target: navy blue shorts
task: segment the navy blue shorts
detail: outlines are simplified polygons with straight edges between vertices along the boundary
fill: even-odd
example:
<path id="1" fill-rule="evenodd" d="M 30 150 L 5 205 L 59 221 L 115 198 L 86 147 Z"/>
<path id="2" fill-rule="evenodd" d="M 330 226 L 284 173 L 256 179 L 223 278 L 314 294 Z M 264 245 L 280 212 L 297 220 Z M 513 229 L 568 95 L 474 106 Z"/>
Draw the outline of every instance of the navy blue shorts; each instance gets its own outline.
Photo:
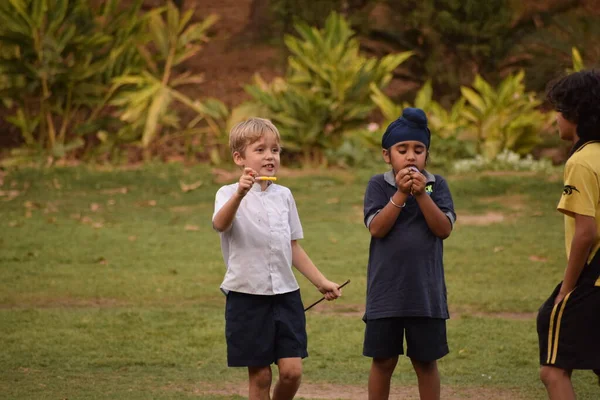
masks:
<path id="1" fill-rule="evenodd" d="M 406 335 L 407 350 L 405 355 L 417 361 L 428 362 L 437 360 L 449 353 L 446 331 L 446 323 L 445 319 L 421 317 L 406 317 L 402 318 L 388 318 L 367 320 L 363 350 L 363 356 L 375 358 L 393 358 L 404 353 L 404 336 Z"/>
<path id="2" fill-rule="evenodd" d="M 277 295 L 255 295 L 229 291 L 227 296 L 225 313 L 226 327 L 227 355 L 228 367 L 268 366 L 282 358 L 308 357 L 307 348 L 306 321 L 300 291 L 296 291 Z"/>

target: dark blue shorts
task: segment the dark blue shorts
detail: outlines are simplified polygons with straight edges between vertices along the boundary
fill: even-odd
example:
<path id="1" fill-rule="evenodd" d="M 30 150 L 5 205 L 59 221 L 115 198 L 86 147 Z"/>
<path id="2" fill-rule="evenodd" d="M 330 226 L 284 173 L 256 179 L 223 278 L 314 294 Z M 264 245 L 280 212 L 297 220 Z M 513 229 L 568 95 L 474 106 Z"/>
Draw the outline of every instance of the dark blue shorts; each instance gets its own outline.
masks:
<path id="1" fill-rule="evenodd" d="M 228 367 L 267 366 L 282 358 L 308 357 L 307 348 L 306 321 L 300 291 L 296 291 L 277 295 L 254 295 L 230 291 L 227 296 L 225 313 L 226 327 L 227 355 Z"/>
<path id="2" fill-rule="evenodd" d="M 363 350 L 363 356 L 375 358 L 392 358 L 404 354 L 404 336 L 406 335 L 407 348 L 406 356 L 417 361 L 428 362 L 437 360 L 449 353 L 446 331 L 446 323 L 445 319 L 421 317 L 407 317 L 403 318 L 388 318 L 367 320 Z"/>

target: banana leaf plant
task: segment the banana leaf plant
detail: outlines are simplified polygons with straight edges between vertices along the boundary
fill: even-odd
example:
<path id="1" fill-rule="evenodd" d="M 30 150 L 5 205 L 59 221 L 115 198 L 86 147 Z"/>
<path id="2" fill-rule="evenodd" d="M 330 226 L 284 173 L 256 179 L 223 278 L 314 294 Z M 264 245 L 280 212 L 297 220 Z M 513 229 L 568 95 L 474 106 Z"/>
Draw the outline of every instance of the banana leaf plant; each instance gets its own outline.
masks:
<path id="1" fill-rule="evenodd" d="M 335 149 L 343 143 L 345 135 L 364 125 L 375 106 L 370 97 L 372 84 L 382 89 L 390 82 L 393 70 L 413 54 L 409 52 L 390 55 L 380 59 L 368 58 L 361 54 L 359 43 L 347 21 L 340 14 L 332 13 L 327 19 L 323 30 L 300 23 L 295 25 L 298 37 L 286 35 L 285 43 L 290 53 L 287 71 L 284 77 L 268 83 L 256 75 L 254 84 L 246 87 L 247 92 L 266 110 L 264 116 L 271 118 L 279 127 L 285 142 L 286 149 L 297 154 L 303 164 L 322 164 L 327 162 L 325 155 L 327 149 Z"/>
<path id="2" fill-rule="evenodd" d="M 179 66 L 185 61 L 197 54 L 208 40 L 207 31 L 217 20 L 217 16 L 211 15 L 199 23 L 190 23 L 193 9 L 183 13 L 170 1 L 167 6 L 156 10 L 150 15 L 147 26 L 146 40 L 136 48 L 143 58 L 145 66 L 140 70 L 114 78 L 110 93 L 109 104 L 117 108 L 116 115 L 123 124 L 115 135 L 105 134 L 101 139 L 114 145 L 123 142 L 134 142 L 143 148 L 147 157 L 150 153 L 150 146 L 162 132 L 177 131 L 184 129 L 193 129 L 195 124 L 206 117 L 215 118 L 222 118 L 224 105 L 216 100 L 211 100 L 210 107 L 198 100 L 188 97 L 180 90 L 183 86 L 202 83 L 204 79 L 201 74 L 192 74 L 188 72 L 181 72 Z M 193 124 L 182 127 L 178 109 L 173 105 L 174 101 L 181 104 L 197 113 L 201 118 L 192 118 Z"/>
<path id="3" fill-rule="evenodd" d="M 137 0 L 126 10 L 118 9 L 118 0 L 108 0 L 96 9 L 90 6 L 87 0 L 7 0 L 0 3 L 0 93 L 4 106 L 13 111 L 6 120 L 19 128 L 25 143 L 30 149 L 45 151 L 54 157 L 63 157 L 69 151 L 82 146 L 84 141 L 77 133 L 77 126 L 84 121 L 89 121 L 94 109 L 102 102 L 108 91 L 107 82 L 120 73 L 136 65 L 140 60 L 131 49 L 131 38 L 142 22 L 138 15 L 142 0 Z"/>
<path id="4" fill-rule="evenodd" d="M 524 72 L 520 71 L 516 74 L 507 76 L 495 89 L 480 76 L 476 76 L 472 88 L 461 86 L 461 92 L 466 100 L 466 107 L 460 112 L 468 122 L 467 135 L 476 141 L 477 153 L 482 155 L 487 159 L 493 159 L 505 149 L 521 155 L 529 154 L 534 147 L 540 142 L 540 133 L 549 126 L 552 120 L 552 113 L 544 114 L 537 108 L 541 103 L 534 94 L 525 92 L 524 77 Z"/>

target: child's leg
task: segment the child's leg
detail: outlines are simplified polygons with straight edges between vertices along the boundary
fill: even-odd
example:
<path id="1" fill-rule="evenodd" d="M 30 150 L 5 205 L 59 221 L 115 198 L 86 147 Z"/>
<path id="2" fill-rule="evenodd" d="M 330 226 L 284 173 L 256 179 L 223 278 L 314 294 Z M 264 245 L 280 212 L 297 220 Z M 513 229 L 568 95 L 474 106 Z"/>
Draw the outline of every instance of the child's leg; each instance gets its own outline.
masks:
<path id="1" fill-rule="evenodd" d="M 274 314 L 276 323 L 275 350 L 275 358 L 277 362 L 279 373 L 279 379 L 275 387 L 273 394 L 273 400 L 284 400 L 293 399 L 300 385 L 302 373 L 302 358 L 308 357 L 307 346 L 306 321 L 302 301 L 299 290 L 275 296 Z"/>
<path id="2" fill-rule="evenodd" d="M 372 358 L 372 361 L 368 385 L 368 396 L 369 400 L 387 400 L 389 397 L 391 378 L 398 361 L 398 357 L 403 354 L 404 322 L 404 318 L 382 318 L 384 319 L 366 320 L 366 325 L 363 349 L 363 355 Z"/>
<path id="3" fill-rule="evenodd" d="M 373 358 L 369 377 L 368 388 L 368 396 L 369 400 L 387 400 L 389 397 L 391 378 L 398 361 L 398 356 L 391 358 Z"/>
<path id="4" fill-rule="evenodd" d="M 440 378 L 437 366 L 437 361 L 424 362 L 413 359 L 410 360 L 417 375 L 419 391 L 421 400 L 439 400 L 441 391 L 440 386 Z"/>
<path id="5" fill-rule="evenodd" d="M 411 360 L 414 369 L 417 375 L 419 391 L 421 400 L 440 400 L 440 376 L 438 371 L 437 360 L 445 356 L 449 351 L 447 340 L 446 327 L 446 320 L 437 318 L 411 318 L 406 320 L 407 355 Z"/>
<path id="6" fill-rule="evenodd" d="M 571 380 L 572 371 L 550 366 L 542 366 L 540 370 L 540 377 L 546 388 L 550 400 L 575 400 L 575 395 Z"/>
<path id="7" fill-rule="evenodd" d="M 249 400 L 270 400 L 270 390 L 272 378 L 272 372 L 270 366 L 266 366 L 262 367 L 248 367 L 249 377 Z"/>
<path id="8" fill-rule="evenodd" d="M 300 385 L 302 373 L 302 359 L 298 357 L 292 358 L 282 358 L 278 360 L 279 378 L 274 390 L 273 396 L 273 400 L 289 400 L 293 399 Z"/>

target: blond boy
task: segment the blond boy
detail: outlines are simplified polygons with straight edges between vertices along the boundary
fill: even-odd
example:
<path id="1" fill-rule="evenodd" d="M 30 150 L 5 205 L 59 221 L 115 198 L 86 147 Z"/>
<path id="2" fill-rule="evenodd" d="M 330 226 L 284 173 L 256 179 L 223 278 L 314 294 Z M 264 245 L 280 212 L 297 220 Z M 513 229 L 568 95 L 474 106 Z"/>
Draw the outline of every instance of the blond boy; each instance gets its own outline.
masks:
<path id="1" fill-rule="evenodd" d="M 217 192 L 213 217 L 213 226 L 220 234 L 222 251 L 227 270 L 220 289 L 227 295 L 225 315 L 228 365 L 232 367 L 247 367 L 249 374 L 249 400 L 269 400 L 272 380 L 271 364 L 276 363 L 279 370 L 279 380 L 273 391 L 273 400 L 292 399 L 298 390 L 302 372 L 302 359 L 308 356 L 304 311 L 298 284 L 292 271 L 292 264 L 330 301 L 342 295 L 337 284 L 326 279 L 297 241 L 304 237 L 295 202 L 290 189 L 272 182 L 280 166 L 280 134 L 271 121 L 259 118 L 251 118 L 232 127 L 229 141 L 234 161 L 243 171 L 238 183 L 221 187 Z"/>

